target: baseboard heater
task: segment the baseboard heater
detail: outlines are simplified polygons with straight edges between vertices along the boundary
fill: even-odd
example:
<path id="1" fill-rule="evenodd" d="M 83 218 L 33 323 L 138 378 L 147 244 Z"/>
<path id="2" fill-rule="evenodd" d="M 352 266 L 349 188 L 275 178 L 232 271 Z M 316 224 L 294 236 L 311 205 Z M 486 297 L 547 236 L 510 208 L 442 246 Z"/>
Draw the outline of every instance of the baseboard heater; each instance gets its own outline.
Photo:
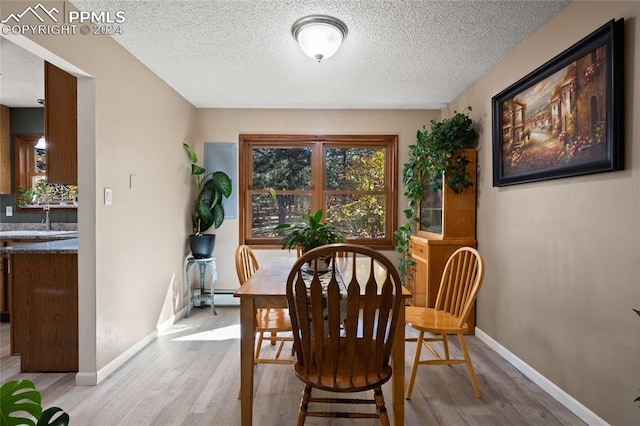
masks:
<path id="1" fill-rule="evenodd" d="M 233 296 L 235 290 L 231 289 L 214 289 L 214 297 L 216 306 L 240 306 L 240 299 Z"/>

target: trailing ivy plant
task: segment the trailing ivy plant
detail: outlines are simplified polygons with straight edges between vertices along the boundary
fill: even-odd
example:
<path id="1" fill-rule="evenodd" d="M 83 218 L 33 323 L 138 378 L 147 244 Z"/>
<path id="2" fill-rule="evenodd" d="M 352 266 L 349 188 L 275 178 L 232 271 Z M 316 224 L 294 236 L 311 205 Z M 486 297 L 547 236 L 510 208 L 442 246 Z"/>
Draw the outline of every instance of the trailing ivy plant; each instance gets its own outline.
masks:
<path id="1" fill-rule="evenodd" d="M 438 191 L 444 175 L 447 186 L 455 193 L 459 193 L 472 186 L 471 176 L 466 169 L 469 160 L 461 150 L 465 148 L 471 147 L 478 134 L 472 126 L 472 122 L 467 113 L 472 110 L 470 106 L 462 114 L 456 111 L 452 117 L 441 121 L 431 120 L 431 128 L 429 132 L 424 125 L 423 130 L 418 132 L 418 143 L 423 143 L 426 167 L 429 181 L 434 182 L 434 190 Z"/>
<path id="2" fill-rule="evenodd" d="M 411 272 L 415 263 L 412 259 L 409 248 L 410 237 L 414 234 L 416 224 L 420 221 L 418 212 L 423 195 L 426 181 L 433 182 L 433 191 L 441 190 L 442 179 L 444 175 L 446 184 L 455 193 L 460 193 L 473 185 L 471 177 L 466 167 L 470 160 L 464 154 L 460 149 L 471 147 L 473 142 L 478 135 L 476 130 L 472 128 L 472 122 L 467 113 L 472 110 L 470 106 L 462 113 L 455 111 L 451 118 L 438 121 L 430 120 L 431 129 L 425 127 L 417 132 L 417 143 L 409 146 L 409 161 L 403 165 L 403 183 L 405 187 L 405 195 L 408 200 L 408 207 L 404 212 L 407 221 L 394 232 L 397 242 L 396 250 L 401 254 L 398 270 L 406 286 L 412 277 Z M 423 226 L 429 226 L 428 222 L 423 221 Z"/>

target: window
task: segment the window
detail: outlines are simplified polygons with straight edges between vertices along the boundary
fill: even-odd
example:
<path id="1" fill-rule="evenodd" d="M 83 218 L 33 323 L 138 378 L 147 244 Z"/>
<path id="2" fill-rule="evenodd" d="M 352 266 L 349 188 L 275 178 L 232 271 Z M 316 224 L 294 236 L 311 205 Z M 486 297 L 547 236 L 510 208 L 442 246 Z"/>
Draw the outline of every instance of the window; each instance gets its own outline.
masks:
<path id="1" fill-rule="evenodd" d="M 348 241 L 383 249 L 393 249 L 393 232 L 397 226 L 397 168 L 396 163 L 397 135 L 371 136 L 354 136 L 262 135 L 240 135 L 240 243 L 256 246 L 280 246 L 281 237 L 275 233 L 274 228 L 278 223 L 295 223 L 310 213 L 323 208 L 326 220 L 344 232 Z M 274 200 L 270 194 L 270 188 L 277 192 Z"/>
<path id="2" fill-rule="evenodd" d="M 24 209 L 31 208 L 41 209 L 46 203 L 55 208 L 75 208 L 77 204 L 77 186 L 48 183 L 46 171 L 47 163 L 47 152 L 45 148 L 39 148 L 38 144 L 43 134 L 16 134 L 15 139 L 15 160 L 14 164 L 15 170 L 15 182 L 17 206 Z"/>

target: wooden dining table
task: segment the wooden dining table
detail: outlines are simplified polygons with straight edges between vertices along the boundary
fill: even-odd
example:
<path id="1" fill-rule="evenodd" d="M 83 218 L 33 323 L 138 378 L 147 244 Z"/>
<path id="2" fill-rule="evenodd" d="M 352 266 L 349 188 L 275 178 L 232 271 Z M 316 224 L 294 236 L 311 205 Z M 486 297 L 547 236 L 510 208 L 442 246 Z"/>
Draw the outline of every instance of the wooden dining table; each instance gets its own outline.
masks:
<path id="1" fill-rule="evenodd" d="M 251 426 L 253 417 L 254 372 L 255 326 L 256 310 L 260 308 L 287 308 L 286 291 L 286 281 L 296 257 L 272 257 L 260 267 L 252 277 L 234 292 L 234 296 L 240 298 L 241 345 L 240 352 L 240 377 L 241 425 L 246 426 Z M 405 310 L 402 304 L 395 333 L 391 359 L 393 373 L 391 377 L 393 417 L 395 425 L 404 425 L 405 336 Z M 406 301 L 411 297 L 411 293 L 403 286 L 403 297 Z"/>

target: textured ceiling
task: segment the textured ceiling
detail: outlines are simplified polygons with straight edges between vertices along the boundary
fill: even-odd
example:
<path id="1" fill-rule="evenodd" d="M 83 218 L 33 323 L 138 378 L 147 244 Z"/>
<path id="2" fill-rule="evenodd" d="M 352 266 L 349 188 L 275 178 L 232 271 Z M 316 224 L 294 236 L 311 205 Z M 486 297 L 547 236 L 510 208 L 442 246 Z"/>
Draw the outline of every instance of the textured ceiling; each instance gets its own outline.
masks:
<path id="1" fill-rule="evenodd" d="M 36 100 L 44 98 L 44 67 L 43 60 L 37 57 L 18 46 L 0 37 L 0 104 L 12 107 L 42 107 Z"/>
<path id="2" fill-rule="evenodd" d="M 254 108 L 441 108 L 567 5 L 569 1 L 389 1 L 330 1 L 257 1 L 138 1 L 72 0 L 79 9 L 90 11 L 124 11 L 126 20 L 116 40 L 196 107 Z M 342 20 L 348 25 L 349 33 L 338 54 L 319 64 L 304 55 L 291 35 L 291 25 L 299 18 L 310 14 L 329 14 Z"/>

